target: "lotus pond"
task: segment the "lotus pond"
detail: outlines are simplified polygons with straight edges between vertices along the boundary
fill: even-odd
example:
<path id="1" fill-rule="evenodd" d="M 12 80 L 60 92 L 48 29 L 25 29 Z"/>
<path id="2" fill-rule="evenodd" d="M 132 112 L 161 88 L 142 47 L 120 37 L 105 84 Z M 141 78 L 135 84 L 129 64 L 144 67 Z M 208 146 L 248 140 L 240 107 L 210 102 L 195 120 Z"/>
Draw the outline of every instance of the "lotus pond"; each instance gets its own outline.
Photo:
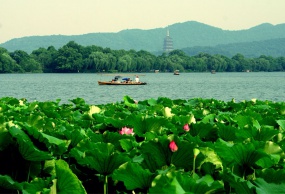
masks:
<path id="1" fill-rule="evenodd" d="M 285 189 L 285 102 L 279 102 L 252 100 L 239 102 L 197 98 L 188 100 L 172 99 L 162 97 L 136 102 L 130 96 L 125 96 L 122 102 L 99 105 L 88 104 L 81 98 L 76 98 L 63 105 L 60 101 L 30 102 L 26 100 L 9 97 L 0 98 L 0 193 L 66 193 L 70 194 L 89 193 L 284 193 Z"/>

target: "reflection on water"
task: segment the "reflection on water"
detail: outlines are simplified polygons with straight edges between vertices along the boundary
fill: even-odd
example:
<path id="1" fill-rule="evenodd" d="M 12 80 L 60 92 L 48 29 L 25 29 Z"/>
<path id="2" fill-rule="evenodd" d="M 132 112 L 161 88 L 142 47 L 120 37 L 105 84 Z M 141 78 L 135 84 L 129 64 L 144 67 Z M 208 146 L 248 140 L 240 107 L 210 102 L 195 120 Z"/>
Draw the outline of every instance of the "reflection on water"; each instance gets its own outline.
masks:
<path id="1" fill-rule="evenodd" d="M 0 74 L 0 97 L 9 96 L 19 98 L 25 98 L 31 101 L 35 100 L 39 101 L 43 101 L 61 99 L 61 102 L 66 103 L 71 99 L 79 97 L 85 99 L 86 102 L 92 104 L 103 104 L 121 101 L 126 94 L 136 100 L 143 100 L 152 98 L 156 99 L 161 96 L 173 99 L 209 98 L 228 101 L 234 98 L 236 101 L 247 100 L 254 98 L 261 100 L 281 101 L 285 101 L 285 88 L 283 84 L 285 80 L 285 73 L 281 72 L 271 73 L 262 72 L 258 73 L 249 72 L 251 73 L 218 73 L 214 74 L 208 73 L 182 73 L 178 76 L 174 76 L 173 73 L 148 73 L 144 76 L 140 76 L 140 80 L 148 83 L 147 85 L 137 86 L 99 86 L 97 80 L 111 80 L 112 76 L 104 76 L 97 74 Z"/>

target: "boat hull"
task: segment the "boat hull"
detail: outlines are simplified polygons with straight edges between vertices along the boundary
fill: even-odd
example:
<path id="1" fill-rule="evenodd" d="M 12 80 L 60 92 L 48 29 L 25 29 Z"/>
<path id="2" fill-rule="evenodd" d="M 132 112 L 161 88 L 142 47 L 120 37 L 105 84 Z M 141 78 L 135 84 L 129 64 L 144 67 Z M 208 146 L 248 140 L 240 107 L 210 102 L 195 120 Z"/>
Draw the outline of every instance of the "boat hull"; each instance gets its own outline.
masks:
<path id="1" fill-rule="evenodd" d="M 144 82 L 131 82 L 127 83 L 123 82 L 117 82 L 103 81 L 98 81 L 98 84 L 101 85 L 122 85 L 126 86 L 133 85 L 145 85 L 148 83 Z"/>

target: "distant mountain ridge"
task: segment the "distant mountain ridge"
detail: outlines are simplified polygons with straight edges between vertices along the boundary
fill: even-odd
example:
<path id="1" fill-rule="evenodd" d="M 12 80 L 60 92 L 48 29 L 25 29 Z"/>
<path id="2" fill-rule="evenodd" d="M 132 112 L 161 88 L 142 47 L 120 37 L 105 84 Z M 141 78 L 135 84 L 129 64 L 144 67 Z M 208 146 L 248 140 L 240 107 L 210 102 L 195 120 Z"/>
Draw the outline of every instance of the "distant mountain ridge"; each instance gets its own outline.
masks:
<path id="1" fill-rule="evenodd" d="M 183 51 L 188 55 L 193 56 L 198 54 L 202 52 L 207 53 L 212 55 L 217 54 L 223 55 L 228 57 L 232 57 L 238 53 L 242 54 L 246 57 L 249 58 L 258 57 L 261 55 L 263 55 L 275 57 L 285 56 L 285 38 L 281 38 L 277 39 L 273 39 L 261 41 L 246 42 L 236 43 L 226 44 L 209 47 L 205 46 L 199 46 L 189 47 L 181 49 Z"/>
<path id="2" fill-rule="evenodd" d="M 212 49 L 221 50 L 233 49 L 233 51 L 229 51 L 229 53 L 238 52 L 235 48 L 240 48 L 241 53 L 247 56 L 247 55 L 242 48 L 242 45 L 249 47 L 255 47 L 250 45 L 262 45 L 259 41 L 263 42 L 265 41 L 276 51 L 281 51 L 285 47 L 280 47 L 278 40 L 282 41 L 284 44 L 285 34 L 285 24 L 271 25 L 273 24 L 266 23 L 244 30 L 239 30 L 235 31 L 225 30 L 215 27 L 194 21 L 187 21 L 189 22 L 176 23 L 164 28 L 158 28 L 147 30 L 133 29 L 125 30 L 115 33 L 92 33 L 80 35 L 73 35 L 69 36 L 65 35 L 35 36 L 16 38 L 8 41 L 0 45 L 9 51 L 22 50 L 29 53 L 41 47 L 46 48 L 53 46 L 57 49 L 68 43 L 70 41 L 74 41 L 83 46 L 95 45 L 116 50 L 122 49 L 127 50 L 133 49 L 138 51 L 143 50 L 154 53 L 162 53 L 163 42 L 168 28 L 174 43 L 174 49 L 178 49 L 187 50 L 197 48 L 201 50 L 211 47 Z M 260 53 L 256 53 L 256 55 L 265 54 L 269 52 L 259 50 Z M 277 55 L 284 55 L 284 49 L 283 52 L 275 53 Z"/>

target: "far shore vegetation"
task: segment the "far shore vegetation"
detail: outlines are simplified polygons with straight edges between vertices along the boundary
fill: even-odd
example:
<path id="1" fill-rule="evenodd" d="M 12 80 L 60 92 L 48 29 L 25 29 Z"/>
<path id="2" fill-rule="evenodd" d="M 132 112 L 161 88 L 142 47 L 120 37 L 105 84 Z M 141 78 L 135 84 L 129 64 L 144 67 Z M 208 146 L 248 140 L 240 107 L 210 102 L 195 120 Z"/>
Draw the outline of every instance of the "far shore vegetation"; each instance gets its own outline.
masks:
<path id="1" fill-rule="evenodd" d="M 214 70 L 216 72 L 256 72 L 263 71 L 268 72 L 281 71 L 285 71 L 285 57 L 275 57 L 262 55 L 257 58 L 245 58 L 242 54 L 238 53 L 231 58 L 221 55 L 212 55 L 205 53 L 200 53 L 194 56 L 188 56 L 181 50 L 174 50 L 169 53 L 164 53 L 158 56 L 143 50 L 138 51 L 132 50 L 112 50 L 109 48 L 104 48 L 97 46 L 83 46 L 71 41 L 57 50 L 53 45 L 46 48 L 39 48 L 30 54 L 22 50 L 18 50 L 11 52 L 4 48 L 0 47 L 0 73 L 78 73 L 95 73 L 106 72 L 110 73 L 121 72 L 153 72 L 158 69 L 161 72 L 172 72 L 175 70 L 182 72 L 209 72 Z"/>

